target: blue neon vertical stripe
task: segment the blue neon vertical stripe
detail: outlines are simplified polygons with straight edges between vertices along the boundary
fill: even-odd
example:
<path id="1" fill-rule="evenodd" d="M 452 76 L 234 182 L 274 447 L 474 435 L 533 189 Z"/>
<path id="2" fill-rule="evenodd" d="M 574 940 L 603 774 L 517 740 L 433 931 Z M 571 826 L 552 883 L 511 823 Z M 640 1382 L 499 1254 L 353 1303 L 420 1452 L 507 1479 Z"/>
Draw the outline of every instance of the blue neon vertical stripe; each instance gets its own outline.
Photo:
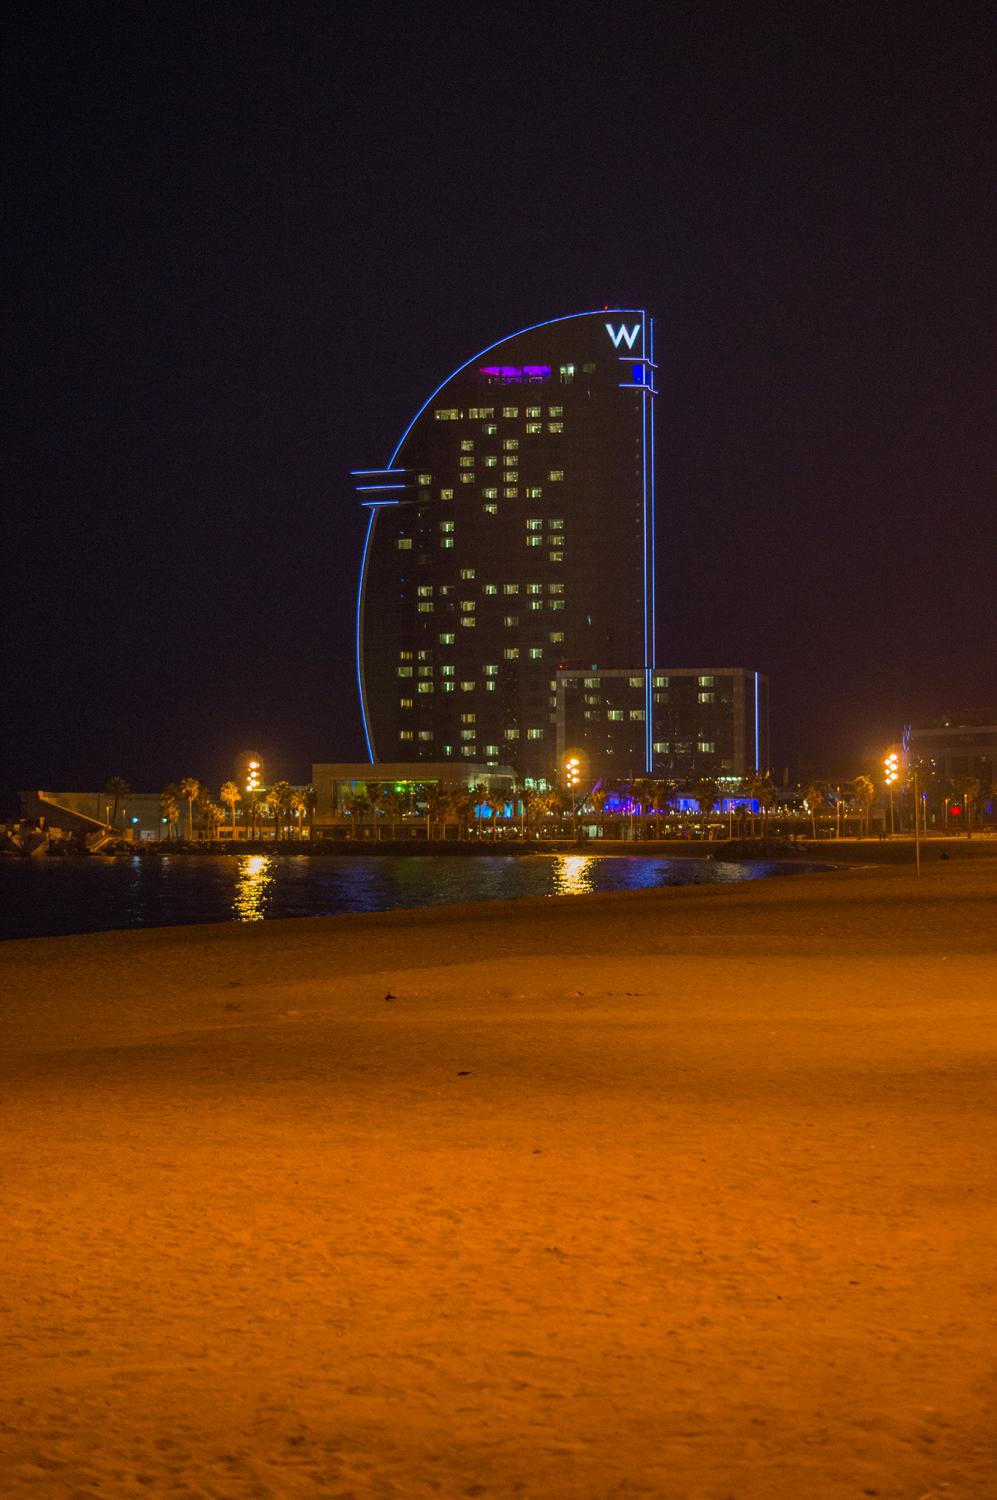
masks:
<path id="1" fill-rule="evenodd" d="M 379 507 L 371 507 L 363 549 L 357 600 L 356 623 L 356 665 L 362 724 L 370 764 L 375 764 L 375 754 L 368 727 L 368 716 L 363 665 L 363 643 L 362 636 L 365 592 L 369 550 Z"/>
<path id="2" fill-rule="evenodd" d="M 760 758 L 760 722 L 759 713 L 760 697 L 759 674 L 756 670 L 754 674 L 755 729 L 755 769 L 757 774 L 761 771 Z"/>

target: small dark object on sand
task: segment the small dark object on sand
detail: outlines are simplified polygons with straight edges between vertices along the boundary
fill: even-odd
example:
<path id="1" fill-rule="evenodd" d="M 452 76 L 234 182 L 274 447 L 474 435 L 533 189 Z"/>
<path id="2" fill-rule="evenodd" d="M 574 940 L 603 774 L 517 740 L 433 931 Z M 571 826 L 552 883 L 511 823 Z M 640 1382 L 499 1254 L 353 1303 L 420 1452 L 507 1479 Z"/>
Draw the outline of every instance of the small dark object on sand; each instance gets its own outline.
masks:
<path id="1" fill-rule="evenodd" d="M 397 997 L 393 993 L 389 992 L 384 996 L 385 1002 L 394 1001 Z"/>

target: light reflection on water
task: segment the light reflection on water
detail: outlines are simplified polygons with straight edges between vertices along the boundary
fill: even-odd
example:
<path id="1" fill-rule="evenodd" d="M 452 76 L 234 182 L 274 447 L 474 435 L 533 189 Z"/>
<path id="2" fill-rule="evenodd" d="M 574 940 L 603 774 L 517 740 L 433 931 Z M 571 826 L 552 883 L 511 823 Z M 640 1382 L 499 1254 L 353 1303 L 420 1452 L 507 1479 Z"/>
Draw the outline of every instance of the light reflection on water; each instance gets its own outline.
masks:
<path id="1" fill-rule="evenodd" d="M 234 896 L 232 906 L 236 920 L 247 922 L 264 920 L 269 898 L 275 879 L 274 865 L 276 857 L 264 854 L 254 854 L 239 857 Z"/>
<path id="2" fill-rule="evenodd" d="M 579 855 L 567 855 L 555 857 L 552 870 L 552 895 L 575 895 L 591 892 L 594 888 L 591 876 L 595 860 L 593 856 Z"/>
<path id="3" fill-rule="evenodd" d="M 702 859 L 572 853 L 521 857 L 484 854 L 471 857 L 431 856 L 324 855 L 315 857 L 260 854 L 205 856 L 0 860 L 0 935 L 10 938 L 203 923 L 252 922 L 282 918 L 343 914 L 528 897 L 561 897 L 675 885 L 741 881 L 817 867 L 757 861 L 733 864 Z"/>

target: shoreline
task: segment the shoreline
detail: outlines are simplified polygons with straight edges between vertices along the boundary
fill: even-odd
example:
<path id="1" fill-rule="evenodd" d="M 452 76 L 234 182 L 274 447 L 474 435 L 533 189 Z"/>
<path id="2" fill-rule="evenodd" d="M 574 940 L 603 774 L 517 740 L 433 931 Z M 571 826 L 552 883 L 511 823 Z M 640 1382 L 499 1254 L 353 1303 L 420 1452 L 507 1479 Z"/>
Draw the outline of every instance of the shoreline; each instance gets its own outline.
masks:
<path id="1" fill-rule="evenodd" d="M 905 867 L 856 868 L 725 886 L 698 885 L 256 923 L 168 928 L 13 941 L 0 946 L 5 1009 L 0 1237 L 10 1358 L 0 1376 L 0 1488 L 14 1500 L 50 1493 L 163 1494 L 384 1497 L 647 1496 L 907 1500 L 932 1493 L 977 1500 L 993 1493 L 992 1247 L 997 1220 L 997 1177 L 989 1144 L 997 1119 L 997 866 L 971 859 L 933 864 L 918 883 Z"/>

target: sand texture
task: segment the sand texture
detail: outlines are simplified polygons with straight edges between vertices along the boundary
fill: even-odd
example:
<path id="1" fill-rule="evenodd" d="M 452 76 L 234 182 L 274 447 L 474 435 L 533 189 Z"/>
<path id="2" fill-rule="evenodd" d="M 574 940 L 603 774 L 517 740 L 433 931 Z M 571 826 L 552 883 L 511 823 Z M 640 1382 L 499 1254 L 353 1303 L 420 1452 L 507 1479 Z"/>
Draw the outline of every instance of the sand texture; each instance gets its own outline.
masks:
<path id="1" fill-rule="evenodd" d="M 903 869 L 789 877 L 771 882 L 279 923 L 106 934 L 3 944 L 2 1211 L 0 1218 L 0 1493 L 5 1497 L 179 1496 L 236 1497 L 666 1497 L 670 1500 L 934 1500 L 997 1496 L 997 861 L 934 864 L 919 884 Z"/>

